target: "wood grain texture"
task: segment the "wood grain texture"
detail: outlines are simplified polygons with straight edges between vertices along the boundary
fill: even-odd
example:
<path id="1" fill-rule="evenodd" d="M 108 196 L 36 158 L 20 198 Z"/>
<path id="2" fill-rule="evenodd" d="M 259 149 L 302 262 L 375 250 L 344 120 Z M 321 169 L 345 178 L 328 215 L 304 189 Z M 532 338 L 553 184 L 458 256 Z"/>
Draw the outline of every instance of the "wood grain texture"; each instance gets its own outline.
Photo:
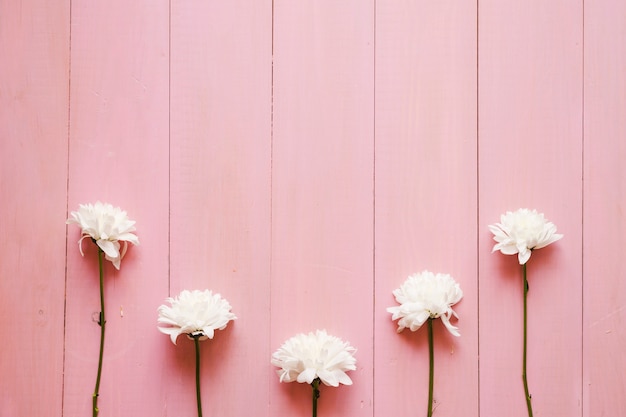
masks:
<path id="1" fill-rule="evenodd" d="M 26 4 L 0 0 L 0 147 L 0 249 L 3 255 L 0 264 L 0 293 L 4 296 L 0 308 L 0 335 L 2 339 L 2 351 L 0 355 L 0 416 L 62 415 L 63 342 L 65 269 L 65 232 L 67 168 L 67 131 L 69 64 L 69 8 L 63 4 L 56 6 L 44 1 L 33 1 Z"/>
<path id="2" fill-rule="evenodd" d="M 529 304 L 528 380 L 535 415 L 566 416 L 581 416 L 582 348 L 581 326 L 582 274 L 582 193 L 582 2 L 547 2 L 481 1 L 479 5 L 479 135 L 479 195 L 480 393 L 481 415 L 507 415 L 513 417 L 527 415 L 522 382 L 522 299 L 521 268 L 514 257 L 490 252 L 494 242 L 486 226 L 497 222 L 505 211 L 526 207 L 543 212 L 565 236 L 561 241 L 534 253 L 528 264 Z"/>
<path id="3" fill-rule="evenodd" d="M 274 99 L 272 177 L 272 220 L 271 341 L 274 351 L 292 335 L 324 328 L 331 334 L 349 342 L 357 349 L 357 371 L 351 372 L 352 386 L 322 387 L 319 408 L 320 416 L 372 416 L 373 330 L 372 326 L 373 274 L 373 172 L 374 12 L 373 3 L 356 0 L 342 2 L 313 0 L 300 2 L 274 1 Z M 296 383 L 280 385 L 275 375 L 271 383 L 272 415 L 306 415 L 311 413 L 311 387 Z"/>
<path id="4" fill-rule="evenodd" d="M 106 265 L 107 334 L 99 416 L 178 416 L 195 414 L 193 345 L 182 336 L 176 346 L 156 330 L 157 306 L 183 289 L 213 289 L 229 300 L 238 319 L 201 346 L 203 401 L 206 416 L 257 416 L 311 415 L 310 386 L 280 383 L 269 357 L 289 336 L 322 328 L 357 347 L 358 369 L 350 374 L 354 386 L 322 387 L 319 416 L 334 417 L 425 415 L 428 365 L 426 331 L 398 333 L 386 308 L 395 304 L 392 293 L 410 274 L 425 269 L 452 274 L 466 293 L 457 307 L 461 338 L 452 338 L 438 322 L 435 327 L 435 416 L 526 417 L 521 376 L 522 301 L 521 270 L 514 257 L 491 252 L 493 241 L 487 227 L 506 211 L 528 206 L 544 213 L 566 237 L 551 246 L 534 252 L 529 263 L 529 383 L 536 416 L 588 417 L 620 415 L 624 409 L 624 265 L 620 262 L 624 244 L 626 61 L 626 8 L 615 0 L 537 1 L 247 0 L 216 1 L 176 0 L 27 2 L 0 0 L 0 247 L 5 255 L 0 263 L 0 337 L 0 416 L 89 416 L 97 363 L 99 328 L 93 320 L 99 309 L 96 253 L 92 244 L 84 241 L 85 258 L 78 252 L 79 229 L 63 223 L 78 204 L 103 200 L 122 207 L 136 220 L 141 245 L 130 249 L 119 272 Z"/>
<path id="5" fill-rule="evenodd" d="M 246 0 L 223 2 L 187 1 L 172 1 L 171 134 L 171 294 L 176 295 L 183 289 L 209 289 L 220 294 L 230 302 L 237 320 L 201 346 L 203 410 L 208 416 L 249 415 L 270 416 L 267 408 L 270 372 L 270 192 L 271 142 L 271 1 Z M 178 346 L 174 346 L 164 337 L 159 346 L 164 352 L 163 364 L 171 379 L 165 397 L 172 408 L 168 415 L 194 415 L 196 406 L 195 399 L 193 343 L 181 336 Z"/>
<path id="6" fill-rule="evenodd" d="M 166 385 L 162 366 L 162 336 L 156 329 L 156 309 L 168 292 L 168 151 L 168 105 L 169 7 L 167 1 L 110 2 L 72 1 L 69 179 L 68 207 L 70 211 L 77 209 L 79 204 L 102 200 L 125 209 L 131 219 L 136 220 L 140 245 L 129 249 L 118 272 L 107 262 L 105 266 L 105 301 L 107 308 L 107 329 L 99 404 L 101 416 L 134 415 L 164 415 L 166 408 L 162 395 Z M 98 269 L 95 245 L 84 241 L 85 257 L 81 258 L 76 244 L 81 231 L 75 225 L 68 228 L 68 243 L 65 346 L 64 415 L 89 415 L 97 370 L 100 329 L 93 319 L 99 310 Z"/>
<path id="7" fill-rule="evenodd" d="M 622 259 L 626 242 L 626 222 L 624 218 L 624 207 L 626 203 L 626 169 L 624 163 L 626 156 L 626 121 L 624 117 L 626 102 L 626 30 L 624 23 L 626 16 L 626 7 L 622 2 L 608 1 L 587 1 L 585 5 L 585 45 L 584 170 L 584 262 L 583 266 L 584 282 L 584 411 L 587 416 L 622 415 L 626 407 L 626 383 L 623 371 L 626 367 L 624 348 L 626 344 L 626 332 L 624 328 L 626 297 L 626 286 L 624 282 L 624 263 Z"/>
<path id="8" fill-rule="evenodd" d="M 460 339 L 454 338 L 437 320 L 434 331 L 435 356 L 434 410 L 437 416 L 478 416 L 478 354 L 477 249 L 476 220 L 477 213 L 476 118 L 476 3 L 471 1 L 414 2 L 378 1 L 376 27 L 376 170 L 375 366 L 375 414 L 381 416 L 426 415 L 429 371 L 427 334 L 425 328 L 413 333 L 408 330 L 399 335 L 386 308 L 397 304 L 391 292 L 400 286 L 410 274 L 426 270 L 450 274 L 459 282 L 465 297 L 455 308 L 459 316 Z"/>

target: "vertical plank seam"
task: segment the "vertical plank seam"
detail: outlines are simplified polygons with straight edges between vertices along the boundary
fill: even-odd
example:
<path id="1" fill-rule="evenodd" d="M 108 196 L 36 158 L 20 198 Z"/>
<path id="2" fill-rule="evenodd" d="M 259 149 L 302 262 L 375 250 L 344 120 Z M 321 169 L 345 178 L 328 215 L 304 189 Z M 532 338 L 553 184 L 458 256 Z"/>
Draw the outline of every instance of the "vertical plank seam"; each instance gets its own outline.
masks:
<path id="1" fill-rule="evenodd" d="M 271 56 L 270 67 L 270 128 L 269 146 L 270 144 L 269 155 L 269 253 L 268 284 L 268 303 L 269 309 L 268 314 L 269 332 L 269 336 L 267 341 L 268 345 L 268 352 L 272 353 L 272 297 L 273 259 L 273 171 L 274 141 L 274 58 L 275 14 L 275 0 L 271 0 L 271 19 L 270 52 Z M 267 409 L 269 414 L 271 408 L 271 393 L 270 386 L 268 383 L 267 396 Z"/>
<path id="2" fill-rule="evenodd" d="M 585 390 L 584 392 L 586 374 L 585 369 L 585 337 L 584 314 L 585 306 L 584 287 L 585 281 L 584 277 L 585 253 L 584 248 L 585 236 L 585 144 L 585 0 L 582 0 L 581 33 L 582 40 L 581 41 L 581 99 L 581 191 L 581 281 L 581 297 L 580 301 L 581 305 L 580 321 L 581 329 L 581 350 L 580 365 L 581 369 L 580 394 L 580 415 L 585 416 Z"/>
<path id="3" fill-rule="evenodd" d="M 66 126 L 67 130 L 66 135 L 67 142 L 66 149 L 66 207 L 65 214 L 67 219 L 69 216 L 69 192 L 70 170 L 70 147 L 71 125 L 71 91 L 72 47 L 72 0 L 69 0 L 68 21 L 68 55 L 67 86 L 67 122 Z M 63 301 L 63 331 L 62 362 L 61 397 L 61 417 L 65 414 L 64 408 L 65 404 L 66 353 L 67 323 L 67 292 L 68 270 L 68 248 L 69 238 L 67 225 L 66 224 L 65 239 L 65 263 Z"/>
<path id="4" fill-rule="evenodd" d="M 480 15 L 480 0 L 476 0 L 476 33 L 476 106 L 476 156 L 476 217 L 476 298 L 477 308 L 476 312 L 477 328 L 477 386 L 477 416 L 480 417 L 481 405 L 481 380 L 480 376 L 481 372 L 480 359 L 481 346 L 480 341 L 480 231 L 480 164 L 479 166 L 480 154 L 479 128 L 480 120 L 479 116 L 480 110 L 480 81 L 479 74 L 480 68 L 479 39 L 480 33 L 479 29 Z"/>
<path id="5" fill-rule="evenodd" d="M 168 242 L 167 255 L 167 287 L 168 297 L 171 297 L 171 216 L 171 207 L 172 195 L 171 197 L 172 184 L 171 165 L 172 167 L 171 142 L 171 112 L 172 108 L 171 93 L 171 89 L 172 83 L 171 74 L 172 28 L 172 1 L 169 0 L 168 5 L 168 99 L 168 179 L 168 234 L 167 238 Z"/>
<path id="6" fill-rule="evenodd" d="M 377 34 L 376 30 L 377 14 L 377 1 L 373 0 L 373 50 L 372 54 L 373 64 L 373 99 L 372 142 L 373 149 L 372 160 L 372 342 L 372 396 L 371 400 L 372 404 L 372 416 L 375 416 L 376 404 L 375 398 L 376 388 L 376 298 L 376 200 L 376 101 L 376 56 L 377 50 L 376 46 Z"/>

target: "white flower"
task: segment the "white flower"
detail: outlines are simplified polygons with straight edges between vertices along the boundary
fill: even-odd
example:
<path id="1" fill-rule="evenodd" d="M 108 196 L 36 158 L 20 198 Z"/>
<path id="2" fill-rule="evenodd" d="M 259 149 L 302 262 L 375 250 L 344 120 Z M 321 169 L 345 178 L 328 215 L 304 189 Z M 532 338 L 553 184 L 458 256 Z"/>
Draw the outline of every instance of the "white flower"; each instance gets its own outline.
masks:
<path id="1" fill-rule="evenodd" d="M 287 340 L 272 356 L 271 363 L 280 368 L 277 373 L 280 377 L 280 382 L 291 382 L 295 380 L 301 383 L 306 382 L 310 384 L 318 377 L 325 385 L 337 387 L 340 383 L 351 386 L 352 381 L 345 372 L 356 369 L 356 360 L 353 354 L 356 350 L 347 343 L 334 336 L 328 335 L 326 330 L 316 330 L 316 333 L 299 334 Z"/>
<path id="2" fill-rule="evenodd" d="M 111 261 L 116 269 L 120 270 L 120 263 L 126 251 L 128 242 L 137 245 L 139 241 L 137 236 L 131 232 L 135 231 L 135 221 L 130 220 L 127 216 L 127 213 L 118 207 L 113 207 L 111 204 L 98 202 L 94 204 L 84 204 L 79 205 L 79 210 L 71 213 L 71 217 L 65 223 L 69 224 L 75 223 L 82 228 L 82 238 L 78 241 L 80 253 L 84 256 L 82 249 L 82 240 L 88 237 L 92 238 L 98 246 L 105 254 L 105 259 Z M 120 253 L 120 242 L 123 242 L 123 246 Z"/>
<path id="3" fill-rule="evenodd" d="M 455 336 L 460 336 L 458 329 L 450 323 L 450 316 L 459 317 L 450 307 L 459 302 L 463 295 L 459 285 L 450 275 L 439 273 L 435 274 L 429 271 L 422 272 L 410 275 L 400 288 L 393 291 L 396 301 L 401 305 L 387 308 L 388 313 L 392 313 L 392 320 L 398 319 L 398 333 L 408 328 L 412 331 L 416 331 L 430 318 L 440 318 L 448 330 Z"/>
<path id="4" fill-rule="evenodd" d="M 494 234 L 494 240 L 499 243 L 494 245 L 492 252 L 499 250 L 506 255 L 518 254 L 519 265 L 523 265 L 529 260 L 532 250 L 542 248 L 562 238 L 563 234 L 557 234 L 555 225 L 545 219 L 543 214 L 538 213 L 536 210 L 532 210 L 521 208 L 514 212 L 507 211 L 505 214 L 501 215 L 500 223 L 488 226 L 490 231 Z"/>
<path id="5" fill-rule="evenodd" d="M 202 291 L 198 290 L 191 291 L 184 290 L 175 298 L 170 297 L 165 300 L 172 306 L 162 305 L 158 308 L 158 322 L 167 326 L 157 328 L 163 333 L 170 335 L 172 343 L 176 344 L 176 340 L 180 334 L 186 334 L 190 337 L 197 337 L 201 340 L 213 339 L 215 330 L 223 330 L 230 320 L 237 319 L 231 311 L 231 306 L 226 299 L 222 298 L 220 294 L 214 294 L 209 290 Z"/>

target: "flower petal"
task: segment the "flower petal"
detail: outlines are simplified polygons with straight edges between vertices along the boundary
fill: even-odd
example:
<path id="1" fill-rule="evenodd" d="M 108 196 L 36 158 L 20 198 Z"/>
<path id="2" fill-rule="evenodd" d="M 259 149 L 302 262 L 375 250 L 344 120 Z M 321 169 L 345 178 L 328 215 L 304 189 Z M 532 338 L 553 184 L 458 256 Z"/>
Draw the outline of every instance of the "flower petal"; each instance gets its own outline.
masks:
<path id="1" fill-rule="evenodd" d="M 176 341 L 178 337 L 181 333 L 180 333 L 179 329 L 178 329 L 174 327 L 157 327 L 158 330 L 165 334 L 169 335 L 173 344 L 176 345 Z"/>
<path id="2" fill-rule="evenodd" d="M 338 338 L 327 334 L 325 330 L 318 330 L 307 334 L 298 334 L 284 342 L 280 349 L 273 353 L 271 361 L 272 365 L 282 368 L 279 374 L 281 382 L 289 382 L 296 381 L 302 383 L 312 383 L 315 378 L 319 378 L 325 385 L 337 386 L 341 383 L 348 385 L 353 382 L 344 372 L 356 369 L 356 360 L 353 355 L 355 349 Z"/>
<path id="3" fill-rule="evenodd" d="M 225 328 L 229 321 L 236 319 L 236 316 L 232 313 L 230 304 L 218 294 L 214 294 L 208 290 L 202 291 L 196 290 L 192 291 L 184 290 L 175 298 L 170 297 L 165 300 L 172 306 L 162 305 L 158 309 L 158 323 L 165 325 L 158 328 L 164 333 L 171 335 L 173 343 L 179 334 L 184 334 L 197 336 L 202 335 L 199 340 L 213 339 L 215 330 Z"/>
<path id="4" fill-rule="evenodd" d="M 448 317 L 444 315 L 445 316 L 441 316 L 441 318 L 442 322 L 451 334 L 457 337 L 460 337 L 460 333 L 458 331 L 458 327 L 453 326 L 450 322 Z"/>
<path id="5" fill-rule="evenodd" d="M 532 250 L 542 248 L 560 239 L 564 236 L 556 233 L 556 227 L 553 223 L 546 220 L 543 214 L 539 213 L 535 210 L 531 210 L 526 208 L 521 208 L 514 212 L 509 211 L 502 215 L 499 223 L 487 227 L 493 233 L 495 242 L 499 242 L 493 248 L 492 252 L 499 250 L 506 255 L 511 255 L 518 254 L 518 260 L 520 264 L 525 264 L 529 260 Z"/>
<path id="6" fill-rule="evenodd" d="M 311 368 L 306 368 L 304 371 L 299 374 L 297 378 L 297 382 L 301 383 L 305 382 L 309 384 L 311 384 L 316 377 L 317 376 L 316 371 L 315 369 Z"/>
<path id="7" fill-rule="evenodd" d="M 76 224 L 80 226 L 82 230 L 82 236 L 79 242 L 79 249 L 82 255 L 82 240 L 86 237 L 91 237 L 106 255 L 106 259 L 112 262 L 118 270 L 120 267 L 120 262 L 123 257 L 123 253 L 119 254 L 120 240 L 126 246 L 127 242 L 135 244 L 139 243 L 137 236 L 130 232 L 135 231 L 134 222 L 128 218 L 126 212 L 109 204 L 98 201 L 94 204 L 80 204 L 78 211 L 70 213 L 70 217 L 66 221 L 67 224 Z"/>
<path id="8" fill-rule="evenodd" d="M 106 240 L 98 239 L 96 243 L 108 257 L 114 259 L 120 257 L 119 248 L 119 243 Z"/>
<path id="9" fill-rule="evenodd" d="M 454 313 L 451 307 L 460 301 L 463 295 L 459 285 L 449 274 L 435 274 L 429 271 L 423 272 L 409 276 L 399 289 L 392 291 L 401 306 L 390 307 L 386 310 L 392 314 L 392 320 L 398 320 L 398 333 L 408 328 L 412 331 L 417 331 L 429 318 L 441 318 L 445 325 L 449 326 L 449 316 Z"/>
<path id="10" fill-rule="evenodd" d="M 531 252 L 530 250 L 526 250 L 522 252 L 519 252 L 518 257 L 519 264 L 522 265 L 526 263 L 527 263 L 530 258 L 531 254 Z"/>

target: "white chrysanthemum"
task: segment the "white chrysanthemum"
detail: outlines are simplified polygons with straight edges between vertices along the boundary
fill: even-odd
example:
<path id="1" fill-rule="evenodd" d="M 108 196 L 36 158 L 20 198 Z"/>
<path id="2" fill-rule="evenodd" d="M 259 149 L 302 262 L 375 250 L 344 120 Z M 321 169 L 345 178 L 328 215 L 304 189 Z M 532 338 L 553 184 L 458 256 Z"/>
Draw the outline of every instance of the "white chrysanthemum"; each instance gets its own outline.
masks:
<path id="1" fill-rule="evenodd" d="M 179 334 L 185 334 L 191 337 L 198 337 L 200 341 L 214 338 L 214 331 L 224 329 L 230 320 L 237 319 L 231 311 L 231 306 L 226 299 L 222 298 L 220 294 L 214 294 L 209 290 L 202 291 L 198 290 L 191 291 L 184 290 L 175 298 L 170 297 L 165 300 L 172 306 L 162 305 L 158 308 L 158 322 L 166 326 L 157 328 L 162 332 L 169 335 L 175 345 Z"/>
<path id="2" fill-rule="evenodd" d="M 492 252 L 497 250 L 506 255 L 518 254 L 518 260 L 520 265 L 524 264 L 529 260 L 532 250 L 542 248 L 562 238 L 563 234 L 557 234 L 555 225 L 545 219 L 543 214 L 538 213 L 536 210 L 532 210 L 521 208 L 514 212 L 508 211 L 502 215 L 500 223 L 488 226 L 490 231 L 494 234 L 494 240 L 499 243 L 494 245 Z"/>
<path id="3" fill-rule="evenodd" d="M 98 246 L 104 253 L 106 259 L 112 262 L 115 268 L 119 270 L 121 261 L 126 251 L 128 242 L 137 245 L 139 241 L 137 236 L 131 232 L 135 231 L 135 222 L 129 219 L 126 212 L 117 207 L 113 207 L 111 204 L 98 202 L 94 204 L 84 204 L 79 205 L 79 210 L 71 213 L 71 217 L 65 222 L 68 224 L 76 224 L 80 226 L 82 230 L 82 237 L 78 242 L 81 255 L 84 255 L 82 249 L 82 240 L 88 237 L 92 238 Z M 120 252 L 120 241 L 123 245 Z"/>
<path id="4" fill-rule="evenodd" d="M 356 370 L 356 360 L 353 354 L 357 351 L 352 346 L 336 337 L 327 334 L 326 330 L 317 330 L 306 334 L 299 334 L 287 340 L 272 356 L 271 363 L 281 369 L 277 371 L 281 382 L 289 382 L 296 381 L 301 383 L 306 382 L 310 384 L 318 377 L 325 385 L 337 387 L 340 383 L 346 385 L 351 385 L 352 381 L 345 371 Z"/>
<path id="5" fill-rule="evenodd" d="M 416 331 L 430 318 L 440 318 L 448 330 L 455 336 L 460 336 L 458 329 L 450 323 L 450 316 L 459 317 L 450 307 L 459 302 L 463 295 L 459 285 L 450 275 L 439 273 L 435 274 L 429 271 L 424 271 L 409 276 L 400 288 L 393 291 L 396 301 L 401 305 L 387 308 L 388 313 L 392 313 L 392 320 L 398 319 L 398 333 L 408 328 L 412 331 Z"/>

